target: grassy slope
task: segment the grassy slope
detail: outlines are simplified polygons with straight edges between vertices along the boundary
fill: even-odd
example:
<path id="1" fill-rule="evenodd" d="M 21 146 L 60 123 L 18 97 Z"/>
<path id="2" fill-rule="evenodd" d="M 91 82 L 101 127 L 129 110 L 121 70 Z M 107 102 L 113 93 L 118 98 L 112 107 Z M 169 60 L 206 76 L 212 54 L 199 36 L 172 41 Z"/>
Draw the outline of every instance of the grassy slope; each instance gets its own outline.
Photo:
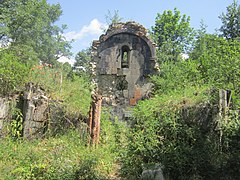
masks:
<path id="1" fill-rule="evenodd" d="M 112 151 L 111 147 L 105 144 L 98 147 L 97 149 L 86 146 L 86 141 L 82 139 L 79 131 L 71 131 L 58 137 L 39 140 L 28 141 L 20 140 L 15 141 L 9 138 L 0 140 L 0 179 L 30 179 L 34 178 L 39 179 L 76 179 L 74 178 L 83 179 L 99 179 L 106 178 L 109 174 L 113 174 L 113 164 L 116 159 L 116 154 Z"/>

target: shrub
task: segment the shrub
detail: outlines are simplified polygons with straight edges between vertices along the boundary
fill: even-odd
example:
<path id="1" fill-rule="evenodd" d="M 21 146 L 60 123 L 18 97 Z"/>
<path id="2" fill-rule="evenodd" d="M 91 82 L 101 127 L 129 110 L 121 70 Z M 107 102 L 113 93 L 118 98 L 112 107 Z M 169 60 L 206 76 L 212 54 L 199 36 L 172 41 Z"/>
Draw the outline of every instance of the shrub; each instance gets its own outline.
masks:
<path id="1" fill-rule="evenodd" d="M 151 78 L 153 82 L 155 85 L 155 93 L 158 94 L 166 93 L 173 90 L 176 91 L 181 90 L 181 89 L 193 86 L 198 86 L 202 85 L 201 76 L 201 75 L 198 69 L 198 65 L 196 61 L 190 60 L 186 60 L 188 61 L 170 62 L 165 62 L 161 64 L 161 68 L 160 73 L 159 75 L 156 75 Z"/>
<path id="2" fill-rule="evenodd" d="M 0 94 L 4 95 L 9 94 L 17 90 L 21 89 L 26 81 L 26 80 L 28 76 L 29 68 L 24 64 L 20 63 L 19 59 L 15 56 L 7 51 L 1 50 L 0 51 Z"/>
<path id="3" fill-rule="evenodd" d="M 122 175 L 126 176 L 130 179 L 138 179 L 144 169 L 155 164 L 162 164 L 165 176 L 171 179 L 189 179 L 199 177 L 199 178 L 212 179 L 217 171 L 219 165 L 216 159 L 220 153 L 218 150 L 218 134 L 213 132 L 214 128 L 213 118 L 217 111 L 210 105 L 212 104 L 204 103 L 209 96 L 206 92 L 206 89 L 198 89 L 198 95 L 196 95 L 196 88 L 191 88 L 187 90 L 169 93 L 161 96 L 157 96 L 153 99 L 140 102 L 135 109 L 132 128 L 129 137 L 129 141 L 126 154 L 123 162 Z"/>

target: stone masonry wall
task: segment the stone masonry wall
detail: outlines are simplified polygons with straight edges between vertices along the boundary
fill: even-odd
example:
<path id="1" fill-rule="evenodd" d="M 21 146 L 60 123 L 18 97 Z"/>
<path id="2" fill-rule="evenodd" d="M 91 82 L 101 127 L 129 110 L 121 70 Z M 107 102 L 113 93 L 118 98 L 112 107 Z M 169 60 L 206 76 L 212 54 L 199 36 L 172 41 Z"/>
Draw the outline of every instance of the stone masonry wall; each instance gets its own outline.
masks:
<path id="1" fill-rule="evenodd" d="M 129 114 L 129 109 L 137 103 L 141 99 L 147 98 L 152 87 L 152 85 L 149 81 L 149 75 L 157 73 L 157 65 L 155 59 L 155 46 L 147 36 L 147 30 L 142 26 L 135 22 L 128 22 L 126 23 L 119 23 L 111 25 L 105 34 L 100 37 L 98 41 L 94 41 L 92 48 L 93 59 L 92 63 L 93 81 L 96 87 L 95 91 L 102 96 L 102 105 L 112 108 L 112 114 L 120 119 L 126 119 Z"/>
<path id="2" fill-rule="evenodd" d="M 24 92 L 23 101 L 23 105 L 22 110 L 24 122 L 23 123 L 23 137 L 29 138 L 34 137 L 38 137 L 43 135 L 45 130 L 48 123 L 49 107 L 49 100 L 45 93 L 40 87 L 36 86 L 35 87 L 32 83 L 28 83 L 26 86 L 26 91 Z"/>
<path id="3" fill-rule="evenodd" d="M 18 129 L 21 131 L 24 138 L 33 138 L 40 137 L 44 134 L 48 119 L 49 107 L 48 103 L 49 101 L 48 97 L 46 97 L 45 92 L 38 86 L 33 85 L 32 83 L 28 83 L 24 92 L 17 94 L 12 97 L 0 97 L 0 136 L 4 136 L 10 133 L 11 129 L 11 123 L 15 120 L 13 115 L 14 109 L 18 109 L 22 115 L 23 120 L 22 129 Z"/>
<path id="4" fill-rule="evenodd" d="M 5 98 L 1 97 L 0 100 L 0 136 L 2 136 L 5 123 L 5 121 L 9 118 L 10 106 L 8 98 Z"/>

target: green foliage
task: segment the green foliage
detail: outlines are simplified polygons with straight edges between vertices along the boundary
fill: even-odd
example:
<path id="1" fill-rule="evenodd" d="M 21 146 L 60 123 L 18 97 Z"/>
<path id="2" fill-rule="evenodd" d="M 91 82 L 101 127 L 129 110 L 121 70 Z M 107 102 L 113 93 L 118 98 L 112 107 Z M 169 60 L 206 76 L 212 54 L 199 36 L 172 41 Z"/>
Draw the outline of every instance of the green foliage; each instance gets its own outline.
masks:
<path id="1" fill-rule="evenodd" d="M 9 94 L 22 87 L 26 81 L 28 75 L 28 71 L 29 69 L 26 65 L 22 64 L 19 62 L 17 57 L 7 51 L 3 50 L 0 50 L 0 94 L 2 95 Z"/>
<path id="2" fill-rule="evenodd" d="M 154 165 L 159 164 L 163 167 L 165 177 L 171 179 L 213 179 L 221 177 L 224 179 L 236 179 L 239 173 L 239 168 L 240 148 L 237 142 L 239 142 L 239 85 L 239 58 L 240 46 L 239 41 L 233 40 L 229 41 L 223 38 L 213 35 L 206 34 L 205 28 L 203 25 L 198 33 L 196 44 L 188 60 L 175 62 L 169 61 L 162 62 L 160 74 L 152 77 L 155 87 L 155 95 L 152 99 L 143 101 L 136 106 L 133 117 L 131 131 L 128 137 L 129 141 L 125 155 L 121 174 L 129 179 L 138 179 L 142 171 Z M 227 89 L 232 91 L 232 102 L 227 116 L 221 119 L 217 116 L 218 89 Z M 216 130 L 216 122 L 220 128 Z M 159 58 L 165 58 L 163 53 Z M 169 18 L 171 14 L 169 11 Z"/>
<path id="3" fill-rule="evenodd" d="M 86 116 L 89 110 L 91 100 L 90 89 L 91 91 L 90 85 L 90 81 L 86 77 L 73 74 L 71 78 L 69 78 L 69 73 L 72 71 L 70 65 L 65 63 L 66 64 L 59 64 L 59 68 L 55 68 L 50 64 L 37 65 L 31 68 L 31 72 L 28 80 L 33 83 L 38 85 L 45 89 L 51 95 L 53 99 L 63 101 L 64 112 L 65 110 L 69 114 L 80 114 Z"/>
<path id="4" fill-rule="evenodd" d="M 161 14 L 158 13 L 155 22 L 155 26 L 152 27 L 152 31 L 151 34 L 154 40 L 158 47 L 158 57 L 160 62 L 171 61 L 176 61 L 180 59 L 181 59 L 181 53 L 187 53 L 189 50 L 192 44 L 194 37 L 194 32 L 192 28 L 190 26 L 190 17 L 185 15 L 181 16 L 180 11 L 175 8 L 173 13 L 171 10 L 165 11 Z"/>
<path id="5" fill-rule="evenodd" d="M 30 75 L 28 79 L 29 81 L 39 85 L 43 87 L 45 89 L 50 92 L 59 92 L 61 88 L 62 82 L 64 77 L 63 76 L 63 71 L 59 68 L 54 68 L 50 65 L 36 65 L 32 67 L 30 71 Z"/>
<path id="6" fill-rule="evenodd" d="M 20 109 L 15 108 L 14 110 L 13 108 L 13 113 L 12 115 L 14 119 L 12 120 L 11 121 L 11 126 L 10 128 L 11 136 L 14 137 L 18 138 L 22 136 L 23 126 L 23 116 Z"/>
<path id="7" fill-rule="evenodd" d="M 93 157 L 85 159 L 81 164 L 80 162 L 80 166 L 79 170 L 76 171 L 75 175 L 77 179 L 87 179 L 91 180 L 96 179 L 105 179 L 108 177 L 104 177 L 106 176 L 100 174 L 100 173 L 96 171 L 96 167 L 99 160 L 94 158 L 95 157 Z"/>
<path id="8" fill-rule="evenodd" d="M 194 58 L 197 62 L 199 67 L 198 68 L 204 83 L 212 84 L 214 87 L 219 88 L 232 90 L 235 94 L 236 100 L 238 99 L 237 97 L 239 94 L 239 77 L 240 73 L 239 68 L 240 46 L 240 42 L 236 40 L 228 41 L 224 38 L 218 37 L 215 35 L 210 35 L 206 34 L 199 38 L 197 42 L 196 46 L 190 57 Z"/>
<path id="9" fill-rule="evenodd" d="M 72 129 L 63 135 L 57 136 L 55 138 L 51 138 L 39 140 L 28 141 L 22 140 L 14 141 L 11 139 L 0 139 L 1 146 L 0 147 L 0 177 L 4 179 L 107 179 L 115 170 L 113 165 L 116 159 L 116 154 L 112 152 L 107 144 L 99 146 L 97 149 L 85 146 L 85 142 L 81 140 L 81 132 Z"/>
<path id="10" fill-rule="evenodd" d="M 114 159 L 113 159 L 115 163 L 110 164 L 114 170 L 111 173 L 112 176 L 116 176 L 119 177 L 120 169 L 122 163 L 122 159 L 125 158 L 126 149 L 128 141 L 127 136 L 129 132 L 129 128 L 128 128 L 126 123 L 125 122 L 121 122 L 116 118 L 114 121 L 110 120 L 111 114 L 110 116 L 111 109 L 103 108 L 102 110 L 101 117 L 101 121 L 100 140 L 100 144 L 109 146 L 108 147 L 108 149 L 109 153 L 114 154 Z"/>
<path id="11" fill-rule="evenodd" d="M 62 87 L 61 91 L 53 95 L 58 99 L 64 100 L 63 101 L 63 103 L 66 108 L 66 110 L 68 113 L 72 113 L 77 112 L 83 115 L 87 116 L 88 114 L 89 109 L 91 100 L 91 93 L 90 82 L 85 79 L 85 78 L 77 76 L 75 76 L 74 80 L 69 80 L 67 79 L 63 81 Z"/>
<path id="12" fill-rule="evenodd" d="M 239 24 L 239 7 L 236 1 L 227 8 L 227 13 L 219 16 L 223 23 L 221 30 L 225 39 L 214 35 L 206 34 L 206 27 L 202 26 L 198 33 L 197 40 L 193 45 L 194 32 L 190 25 L 190 17 L 183 15 L 176 9 L 158 14 L 151 34 L 158 46 L 158 60 L 161 65 L 160 74 L 151 78 L 155 86 L 154 96 L 150 100 L 140 101 L 134 109 L 132 120 L 128 126 L 116 120 L 110 121 L 110 109 L 103 108 L 101 119 L 101 133 L 99 148 L 87 147 L 87 128 L 85 123 L 79 123 L 80 130 L 73 130 L 72 126 L 63 126 L 65 120 L 72 123 L 69 117 L 79 120 L 80 115 L 83 119 L 87 116 L 91 99 L 90 92 L 89 70 L 90 50 L 82 50 L 77 54 L 74 68 L 81 66 L 86 69 L 86 73 L 74 72 L 69 64 L 56 63 L 56 59 L 69 53 L 69 43 L 64 40 L 61 34 L 64 29 L 53 25 L 62 13 L 59 5 L 50 5 L 45 1 L 31 0 L 25 1 L 2 0 L 0 6 L 0 43 L 8 48 L 0 49 L 0 94 L 5 95 L 19 89 L 25 82 L 30 81 L 41 86 L 57 101 L 62 102 L 59 106 L 55 107 L 56 116 L 52 117 L 50 125 L 56 125 L 56 131 L 64 131 L 64 133 L 53 132 L 54 137 L 49 136 L 44 139 L 29 142 L 19 138 L 10 138 L 0 139 L 0 177 L 4 179 L 112 179 L 118 175 L 119 166 L 122 165 L 121 171 L 123 178 L 138 180 L 143 170 L 155 165 L 161 165 L 166 179 L 215 179 L 220 177 L 224 179 L 235 179 L 239 177 L 240 148 L 239 144 L 240 136 L 239 110 L 240 102 L 240 73 L 239 68 L 240 46 L 239 41 L 233 40 L 238 36 Z M 217 115 L 218 89 L 228 89 L 232 91 L 232 102 L 227 115 L 221 120 Z M 15 110 L 9 127 L 13 137 L 20 137 L 22 132 L 23 118 L 20 110 Z M 114 23 L 122 20 L 115 10 L 113 17 L 109 11 L 106 19 Z M 193 48 L 189 59 L 185 60 L 181 58 L 182 53 L 187 53 Z M 36 65 L 40 60 L 51 64 Z"/>
<path id="13" fill-rule="evenodd" d="M 220 18 L 222 22 L 222 27 L 221 25 L 220 31 L 222 32 L 222 36 L 228 39 L 233 39 L 240 38 L 240 6 L 237 1 L 238 0 L 233 0 L 233 3 L 227 7 L 227 11 L 226 14 L 222 13 L 219 17 Z"/>
<path id="14" fill-rule="evenodd" d="M 127 140 L 126 138 L 126 134 L 128 134 L 128 128 L 126 128 L 127 126 L 125 122 L 119 122 L 117 118 L 116 118 L 113 123 L 110 118 L 111 117 L 110 112 L 111 111 L 110 108 L 103 108 L 101 114 L 101 133 L 100 142 L 103 144 L 108 144 L 110 148 L 111 146 L 112 151 L 113 151 L 120 154 L 124 152 L 120 151 L 123 150 L 125 148 Z"/>
<path id="15" fill-rule="evenodd" d="M 197 41 L 189 59 L 184 61 L 172 62 L 162 62 L 160 74 L 152 77 L 155 87 L 155 96 L 150 100 L 140 102 L 135 109 L 127 151 L 125 155 L 121 174 L 129 179 L 138 179 L 142 171 L 154 165 L 159 164 L 163 167 L 165 177 L 171 179 L 215 179 L 215 177 L 223 177 L 223 179 L 236 179 L 239 172 L 239 164 L 234 159 L 239 159 L 240 155 L 238 142 L 239 138 L 239 118 L 238 114 L 239 90 L 239 74 L 238 70 L 239 48 L 240 46 L 238 41 L 228 41 L 215 35 L 210 35 L 206 34 L 203 26 L 199 32 Z M 231 107 L 233 111 L 228 114 L 227 122 L 219 125 L 222 129 L 222 135 L 215 129 L 217 113 L 218 93 L 213 89 L 230 89 L 233 93 L 232 97 L 233 103 Z"/>
<path id="16" fill-rule="evenodd" d="M 38 64 L 39 59 L 37 54 L 31 46 L 23 44 L 16 44 L 13 46 L 8 47 L 6 51 L 7 51 L 15 56 L 17 60 L 21 63 L 26 64 L 28 66 L 33 66 L 37 64 Z"/>
<path id="17" fill-rule="evenodd" d="M 224 177 L 226 177 L 226 179 L 237 179 L 240 172 L 239 170 L 240 164 L 239 165 L 240 155 L 240 148 L 239 144 L 240 136 L 240 131 L 239 110 L 230 110 L 227 117 L 222 121 L 221 120 L 222 129 L 221 146 L 222 154 L 221 152 L 222 158 L 222 173 L 224 173 Z"/>
<path id="18" fill-rule="evenodd" d="M 79 52 L 77 54 L 75 58 L 75 62 L 73 66 L 73 68 L 76 72 L 76 73 L 81 75 L 82 74 L 84 73 L 82 72 L 86 72 L 88 75 L 90 72 L 90 66 L 91 54 L 91 50 L 89 47 L 88 49 L 82 50 Z"/>
<path id="19" fill-rule="evenodd" d="M 215 160 L 218 154 L 217 150 L 218 144 L 216 143 L 218 139 L 217 134 L 213 133 L 214 128 L 212 116 L 214 109 L 209 105 L 201 103 L 205 102 L 209 97 L 209 95 L 205 89 L 197 89 L 193 88 L 183 93 L 178 92 L 159 96 L 157 96 L 151 100 L 140 102 L 135 109 L 134 114 L 133 125 L 129 139 L 126 156 L 124 159 L 122 171 L 124 175 L 131 179 L 138 179 L 143 169 L 153 164 L 162 164 L 165 176 L 171 179 L 193 179 L 197 177 L 208 179 L 214 178 L 213 174 L 218 165 Z M 194 93 L 198 91 L 198 96 Z M 208 110 L 203 107 L 207 106 Z M 205 122 L 208 122 L 206 126 Z"/>
<path id="20" fill-rule="evenodd" d="M 161 68 L 159 75 L 153 76 L 151 79 L 155 86 L 155 94 L 168 93 L 166 92 L 172 91 L 176 91 L 181 90 L 188 87 L 197 86 L 201 85 L 202 83 L 200 71 L 198 69 L 198 64 L 196 61 L 192 60 L 186 60 L 188 61 L 170 62 L 166 62 L 162 63 Z"/>
<path id="21" fill-rule="evenodd" d="M 61 28 L 53 24 L 57 21 L 62 12 L 59 4 L 53 5 L 48 4 L 47 1 L 31 0 L 26 1 L 20 0 L 3 0 L 0 4 L 0 33 L 1 31 L 0 41 L 2 45 L 10 46 L 14 48 L 18 52 L 15 52 L 22 55 L 19 57 L 23 60 L 21 56 L 26 57 L 27 54 L 22 54 L 20 53 L 25 50 L 23 46 L 26 46 L 31 49 L 32 53 L 27 59 L 32 58 L 32 54 L 36 55 L 38 59 L 44 62 L 51 63 L 55 63 L 57 59 L 61 56 L 70 54 L 69 53 L 70 44 L 62 37 L 63 30 L 65 26 Z"/>
<path id="22" fill-rule="evenodd" d="M 206 47 L 207 49 L 206 45 L 207 41 L 206 43 L 206 37 L 208 36 L 206 32 L 207 30 L 206 31 L 207 26 L 205 25 L 203 21 L 201 21 L 200 24 L 200 29 L 197 30 L 196 39 L 195 43 L 193 47 L 193 49 L 189 54 L 191 58 L 195 60 L 199 58 L 199 56 L 201 56 L 205 51 L 206 53 Z"/>
<path id="23" fill-rule="evenodd" d="M 39 65 L 32 68 L 29 80 L 35 84 L 38 84 L 41 88 L 45 90 L 50 98 L 55 100 L 48 103 L 52 110 L 51 117 L 49 117 L 48 131 L 47 135 L 54 136 L 64 133 L 67 127 L 70 129 L 75 128 L 81 126 L 81 121 L 85 120 L 88 115 L 91 100 L 90 87 L 90 82 L 86 78 L 74 75 L 70 80 L 68 76 L 71 69 L 68 64 L 63 64 L 58 68 L 54 68 L 48 64 L 44 65 Z"/>
<path id="24" fill-rule="evenodd" d="M 118 160 L 120 156 L 119 151 L 122 147 L 122 142 L 124 142 L 121 137 L 125 137 L 125 125 L 119 122 L 110 122 L 107 114 L 103 114 L 101 121 L 101 142 L 97 148 L 86 146 L 86 140 L 81 134 L 86 133 L 81 130 L 74 130 L 70 129 L 63 134 L 59 134 L 54 137 L 49 137 L 44 139 L 28 141 L 21 139 L 14 140 L 11 138 L 0 139 L 1 146 L 0 147 L 0 177 L 6 179 L 108 179 L 117 174 L 118 169 L 114 169 L 118 166 Z"/>

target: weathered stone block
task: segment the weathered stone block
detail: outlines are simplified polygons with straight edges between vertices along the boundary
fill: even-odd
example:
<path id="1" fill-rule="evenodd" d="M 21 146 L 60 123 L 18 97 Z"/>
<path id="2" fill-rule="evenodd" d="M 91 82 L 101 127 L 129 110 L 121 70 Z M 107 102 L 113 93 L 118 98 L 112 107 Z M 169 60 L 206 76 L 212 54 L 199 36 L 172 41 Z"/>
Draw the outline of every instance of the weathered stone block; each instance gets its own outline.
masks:
<path id="1" fill-rule="evenodd" d="M 7 98 L 0 98 L 0 119 L 2 119 L 6 118 L 9 112 L 8 113 L 9 109 L 9 103 Z"/>
<path id="2" fill-rule="evenodd" d="M 123 90 L 123 94 L 124 98 L 128 98 L 128 90 Z"/>

